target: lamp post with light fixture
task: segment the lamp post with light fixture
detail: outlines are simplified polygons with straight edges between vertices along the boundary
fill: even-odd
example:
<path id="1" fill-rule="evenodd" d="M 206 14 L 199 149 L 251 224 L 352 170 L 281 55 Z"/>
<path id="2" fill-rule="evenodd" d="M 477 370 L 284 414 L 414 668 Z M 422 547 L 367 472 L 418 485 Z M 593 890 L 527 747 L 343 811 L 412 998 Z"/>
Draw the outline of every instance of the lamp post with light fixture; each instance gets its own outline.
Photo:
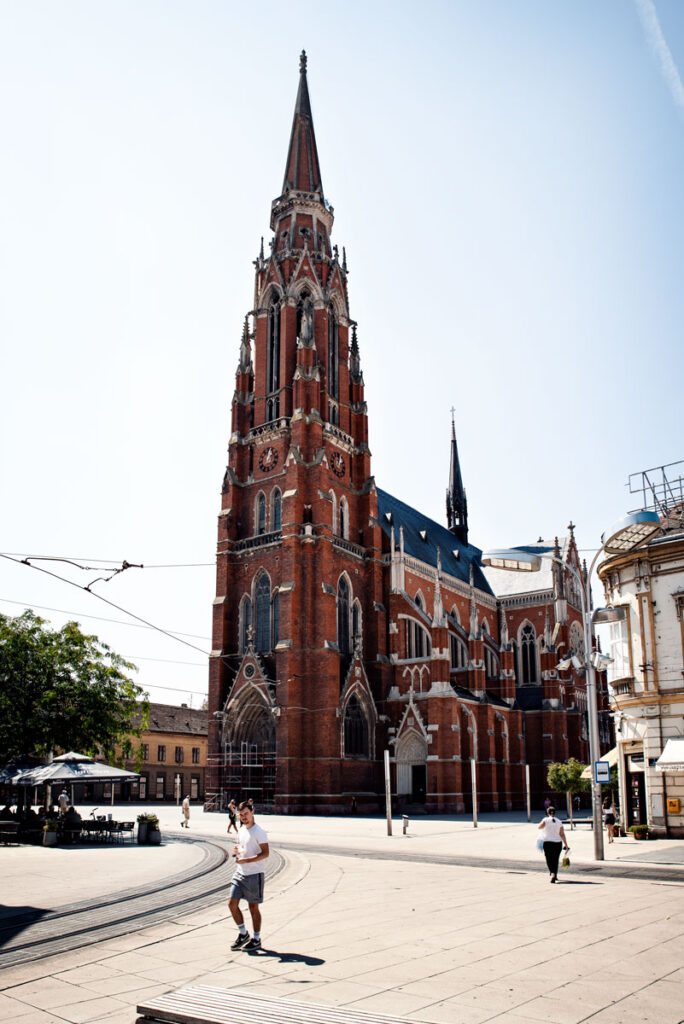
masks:
<path id="1" fill-rule="evenodd" d="M 577 569 L 553 554 L 523 547 L 485 552 L 482 556 L 482 565 L 512 571 L 535 572 L 541 570 L 541 560 L 545 559 L 561 564 L 573 574 L 579 585 L 585 649 L 585 664 L 590 756 L 592 776 L 592 814 L 594 838 L 594 860 L 604 860 L 604 852 L 602 826 L 601 785 L 596 780 L 595 764 L 600 757 L 596 684 L 595 670 L 605 666 L 605 655 L 603 665 L 596 663 L 592 655 L 592 625 L 619 621 L 625 618 L 625 611 L 621 608 L 599 608 L 590 613 L 591 596 L 590 583 L 593 570 L 600 555 L 605 552 L 610 553 L 629 550 L 660 529 L 660 520 L 655 512 L 641 511 L 626 516 L 601 537 L 601 545 L 595 555 L 587 574 L 586 587 Z"/>

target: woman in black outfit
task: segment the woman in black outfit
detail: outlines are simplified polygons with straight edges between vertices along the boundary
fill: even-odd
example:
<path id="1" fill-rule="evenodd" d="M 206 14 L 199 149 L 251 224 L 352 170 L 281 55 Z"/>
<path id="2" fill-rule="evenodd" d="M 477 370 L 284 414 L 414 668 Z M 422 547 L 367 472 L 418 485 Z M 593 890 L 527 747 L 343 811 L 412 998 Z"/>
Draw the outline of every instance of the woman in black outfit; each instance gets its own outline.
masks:
<path id="1" fill-rule="evenodd" d="M 556 812 L 554 806 L 549 806 L 547 810 L 547 817 L 540 822 L 537 829 L 542 830 L 543 849 L 550 876 L 550 882 L 554 884 L 557 880 L 558 867 L 561 851 L 564 847 L 566 851 L 569 849 L 562 823 L 556 817 Z"/>

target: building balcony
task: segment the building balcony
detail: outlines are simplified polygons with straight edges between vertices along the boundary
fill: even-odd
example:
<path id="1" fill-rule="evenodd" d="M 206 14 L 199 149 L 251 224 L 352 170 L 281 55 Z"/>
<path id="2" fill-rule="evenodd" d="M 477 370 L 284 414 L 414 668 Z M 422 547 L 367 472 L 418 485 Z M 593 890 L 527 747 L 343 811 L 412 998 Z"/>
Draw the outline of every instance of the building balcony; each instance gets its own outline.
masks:
<path id="1" fill-rule="evenodd" d="M 616 697 L 623 696 L 632 696 L 635 692 L 635 681 L 633 677 L 625 677 L 610 684 L 610 688 Z"/>
<path id="2" fill-rule="evenodd" d="M 243 551 L 268 545 L 282 542 L 282 531 L 273 531 L 241 540 L 234 543 L 233 547 L 233 551 Z"/>
<path id="3" fill-rule="evenodd" d="M 333 542 L 333 546 L 345 551 L 361 559 L 365 558 L 366 550 L 365 548 L 346 539 L 336 535 L 333 535 L 332 542 Z"/>

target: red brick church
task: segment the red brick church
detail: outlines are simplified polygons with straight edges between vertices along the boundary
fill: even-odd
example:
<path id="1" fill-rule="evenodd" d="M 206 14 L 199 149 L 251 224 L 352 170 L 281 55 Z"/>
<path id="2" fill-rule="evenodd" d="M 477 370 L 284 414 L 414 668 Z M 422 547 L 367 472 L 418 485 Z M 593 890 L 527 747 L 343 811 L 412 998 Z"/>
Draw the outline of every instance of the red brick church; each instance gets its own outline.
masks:
<path id="1" fill-rule="evenodd" d="M 281 194 L 271 203 L 270 244 L 256 259 L 254 306 L 244 321 L 232 406 L 232 425 L 219 519 L 209 700 L 208 806 L 222 808 L 231 796 L 253 796 L 257 805 L 285 813 L 325 813 L 348 809 L 354 797 L 359 810 L 381 809 L 384 798 L 383 751 L 390 749 L 392 790 L 397 802 L 445 812 L 471 809 L 471 772 L 475 770 L 481 809 L 505 809 L 525 804 L 525 764 L 530 764 L 534 801 L 545 794 L 545 762 L 588 756 L 583 675 L 557 669 L 559 660 L 584 655 L 579 600 L 573 577 L 560 565 L 526 576 L 481 568 L 481 551 L 469 541 L 468 514 L 453 425 L 445 526 L 380 488 L 373 477 L 359 338 L 348 300 L 346 253 L 331 242 L 334 210 L 324 195 L 307 82 L 306 55 L 301 55 L 299 84 Z M 554 549 L 564 564 L 580 565 L 572 529 Z"/>

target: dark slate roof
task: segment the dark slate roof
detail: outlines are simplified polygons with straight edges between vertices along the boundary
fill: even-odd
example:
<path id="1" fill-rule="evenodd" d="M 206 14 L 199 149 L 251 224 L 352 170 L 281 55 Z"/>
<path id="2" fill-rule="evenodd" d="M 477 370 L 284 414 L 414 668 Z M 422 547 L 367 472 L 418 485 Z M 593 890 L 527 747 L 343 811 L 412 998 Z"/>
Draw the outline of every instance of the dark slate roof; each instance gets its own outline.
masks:
<path id="1" fill-rule="evenodd" d="M 488 594 L 494 594 L 482 571 L 479 561 L 482 551 L 470 544 L 465 545 L 444 526 L 429 518 L 378 487 L 377 491 L 380 526 L 389 538 L 393 524 L 395 531 L 395 544 L 399 547 L 399 527 L 404 526 L 404 553 L 437 568 L 437 551 L 439 547 L 443 572 L 469 584 L 471 564 L 474 571 L 474 586 Z"/>
<path id="2" fill-rule="evenodd" d="M 208 735 L 208 714 L 207 710 L 194 709 L 183 706 L 168 705 L 150 702 L 150 707 L 148 732 L 180 733 L 188 735 Z"/>

